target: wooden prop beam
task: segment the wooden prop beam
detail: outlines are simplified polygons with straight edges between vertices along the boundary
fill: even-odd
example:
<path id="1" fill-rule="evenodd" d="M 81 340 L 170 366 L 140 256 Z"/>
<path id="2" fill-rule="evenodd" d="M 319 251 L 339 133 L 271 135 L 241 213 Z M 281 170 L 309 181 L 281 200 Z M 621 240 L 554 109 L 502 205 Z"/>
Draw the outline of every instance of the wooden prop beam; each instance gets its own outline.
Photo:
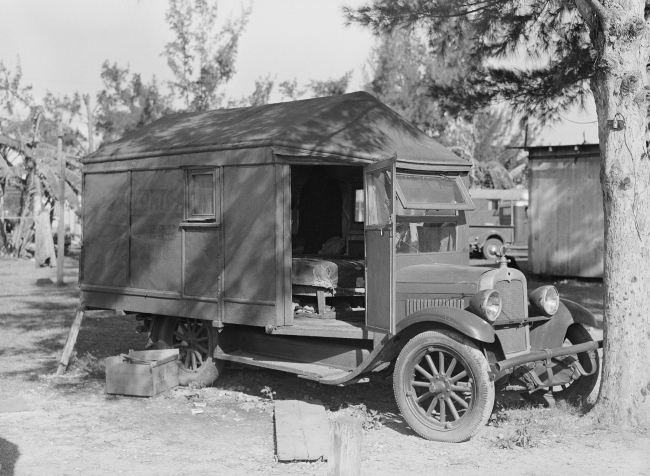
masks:
<path id="1" fill-rule="evenodd" d="M 70 357 L 75 346 L 80 326 L 84 315 L 85 307 L 77 307 L 75 318 L 70 330 L 68 337 L 61 356 L 56 375 L 62 375 L 66 371 Z"/>

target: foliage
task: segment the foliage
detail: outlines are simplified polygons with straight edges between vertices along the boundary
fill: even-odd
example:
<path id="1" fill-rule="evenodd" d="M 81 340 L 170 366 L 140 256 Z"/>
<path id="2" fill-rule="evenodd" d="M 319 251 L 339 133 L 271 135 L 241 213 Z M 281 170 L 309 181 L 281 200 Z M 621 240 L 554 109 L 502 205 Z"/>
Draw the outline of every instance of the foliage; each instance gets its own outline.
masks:
<path id="1" fill-rule="evenodd" d="M 80 165 L 76 159 L 83 149 L 80 145 L 80 134 L 72 126 L 72 121 L 79 111 L 79 96 L 58 98 L 48 92 L 41 105 L 36 103 L 31 94 L 31 86 L 22 84 L 22 76 L 19 62 L 14 73 L 0 61 L 0 89 L 3 99 L 0 109 L 4 112 L 0 118 L 0 199 L 4 196 L 8 188 L 20 190 L 19 221 L 1 220 L 0 225 L 0 246 L 6 253 L 23 257 L 34 232 L 34 220 L 29 217 L 43 205 L 53 206 L 55 201 L 59 199 L 59 175 L 57 158 L 58 122 L 62 123 L 63 150 L 67 164 L 65 197 L 72 207 L 76 207 L 81 186 Z"/>
<path id="2" fill-rule="evenodd" d="M 238 100 L 232 99 L 228 100 L 228 108 L 240 107 L 257 106 L 263 105 L 268 103 L 275 81 L 268 74 L 265 78 L 261 77 L 255 80 L 255 88 L 253 92 L 250 96 L 242 98 Z"/>
<path id="3" fill-rule="evenodd" d="M 460 2 L 449 0 L 408 0 L 397 2 L 386 0 L 375 0 L 357 9 L 346 7 L 344 11 L 348 21 L 369 27 L 376 33 L 390 32 L 399 28 L 419 26 L 427 31 L 430 49 L 436 57 L 443 58 L 451 50 L 462 51 L 462 64 L 454 78 L 433 78 L 429 93 L 441 102 L 446 110 L 454 114 L 473 112 L 500 101 L 509 101 L 523 114 L 549 119 L 557 118 L 557 111 L 575 105 L 583 105 L 590 94 L 588 82 L 594 72 L 597 56 L 589 41 L 589 33 L 573 3 L 559 0 L 520 2 L 497 0 L 473 2 Z M 512 65 L 525 63 L 526 69 Z"/>
<path id="4" fill-rule="evenodd" d="M 310 97 L 322 97 L 343 94 L 347 91 L 352 75 L 352 71 L 349 71 L 339 78 L 330 78 L 326 80 L 310 80 L 304 89 L 299 87 L 296 79 L 283 81 L 279 85 L 279 89 L 283 99 L 296 100 L 300 99 L 306 94 Z"/>
<path id="5" fill-rule="evenodd" d="M 450 53 L 446 59 L 436 58 L 426 43 L 424 34 L 420 29 L 398 30 L 381 36 L 369 59 L 365 89 L 388 105 L 429 135 L 436 138 L 460 156 L 472 161 L 474 165 L 470 175 L 473 186 L 488 188 L 512 188 L 526 176 L 520 176 L 517 182 L 513 181 L 507 170 L 515 168 L 522 159 L 522 150 L 512 148 L 521 144 L 522 134 L 518 123 L 512 120 L 507 108 L 485 108 L 468 117 L 462 115 L 457 117 L 443 111 L 439 101 L 430 97 L 429 84 L 433 78 L 448 78 L 456 74 L 458 69 L 457 52 Z"/>
<path id="6" fill-rule="evenodd" d="M 250 9 L 244 10 L 238 18 L 228 20 L 221 30 L 217 31 L 217 3 L 212 3 L 208 0 L 170 0 L 166 20 L 175 36 L 174 40 L 166 44 L 164 54 L 175 78 L 170 84 L 173 93 L 182 99 L 186 111 L 202 111 L 218 107 L 223 99 L 223 95 L 218 88 L 229 81 L 235 73 L 235 62 L 239 39 L 248 21 Z"/>
<path id="7" fill-rule="evenodd" d="M 97 95 L 98 112 L 96 120 L 96 129 L 101 135 L 104 143 L 112 142 L 125 134 L 159 118 L 171 111 L 171 97 L 161 92 L 160 86 L 155 77 L 147 84 L 142 81 L 140 74 L 132 73 L 129 79 L 130 70 L 105 61 L 102 66 L 101 76 L 104 87 Z"/>

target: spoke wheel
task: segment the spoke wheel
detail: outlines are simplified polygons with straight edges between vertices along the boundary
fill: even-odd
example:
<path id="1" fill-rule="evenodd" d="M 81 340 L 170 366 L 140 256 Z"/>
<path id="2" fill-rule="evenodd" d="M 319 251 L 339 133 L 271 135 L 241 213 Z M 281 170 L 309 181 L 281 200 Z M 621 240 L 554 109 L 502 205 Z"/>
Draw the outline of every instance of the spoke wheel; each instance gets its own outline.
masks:
<path id="1" fill-rule="evenodd" d="M 418 335 L 408 342 L 397 359 L 394 377 L 394 389 L 397 402 L 402 414 L 413 430 L 425 438 L 437 441 L 458 442 L 468 440 L 486 424 L 494 404 L 494 385 L 489 379 L 487 361 L 472 341 L 462 335 L 449 331 L 441 330 L 426 332 Z"/>
<path id="2" fill-rule="evenodd" d="M 179 350 L 179 385 L 206 386 L 210 385 L 218 378 L 223 366 L 223 362 L 217 361 L 212 357 L 216 347 L 218 333 L 209 321 L 171 316 L 159 316 L 154 319 L 151 334 L 152 340 L 157 343 L 158 348 L 174 348 Z"/>
<path id="3" fill-rule="evenodd" d="M 580 376 L 564 385 L 552 387 L 551 389 L 541 389 L 531 393 L 521 393 L 523 398 L 532 402 L 546 406 L 550 406 L 554 405 L 556 401 L 567 401 L 576 405 L 586 402 L 596 386 L 598 379 L 600 367 L 600 358 L 597 351 L 595 355 L 596 371 L 590 375 Z M 593 341 L 593 339 L 587 330 L 580 324 L 572 324 L 567 330 L 564 343 L 564 346 L 580 344 Z M 560 358 L 568 364 L 573 360 L 578 360 L 585 371 L 591 371 L 591 361 L 587 353 L 586 352 L 578 354 L 574 354 Z"/>

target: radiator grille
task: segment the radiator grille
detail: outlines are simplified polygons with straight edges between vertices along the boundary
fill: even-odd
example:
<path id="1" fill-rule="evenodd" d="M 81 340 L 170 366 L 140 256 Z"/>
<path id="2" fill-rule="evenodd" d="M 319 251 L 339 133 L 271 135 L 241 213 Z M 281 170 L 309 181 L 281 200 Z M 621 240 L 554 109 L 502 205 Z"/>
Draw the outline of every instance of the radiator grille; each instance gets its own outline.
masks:
<path id="1" fill-rule="evenodd" d="M 523 326 L 521 327 L 516 327 L 496 329 L 496 333 L 499 340 L 506 355 L 523 352 L 528 349 L 527 337 L 528 331 L 528 326 Z"/>
<path id="2" fill-rule="evenodd" d="M 497 320 L 516 320 L 521 321 L 525 319 L 526 315 L 524 304 L 524 297 L 525 295 L 522 281 L 518 280 L 512 280 L 511 282 L 505 281 L 500 281 L 496 284 L 495 288 L 500 294 L 502 302 L 502 310 Z"/>
<path id="3" fill-rule="evenodd" d="M 407 316 L 419 310 L 424 309 L 430 307 L 439 306 L 452 307 L 460 309 L 464 309 L 463 300 L 461 299 L 455 299 L 406 299 L 406 314 Z"/>

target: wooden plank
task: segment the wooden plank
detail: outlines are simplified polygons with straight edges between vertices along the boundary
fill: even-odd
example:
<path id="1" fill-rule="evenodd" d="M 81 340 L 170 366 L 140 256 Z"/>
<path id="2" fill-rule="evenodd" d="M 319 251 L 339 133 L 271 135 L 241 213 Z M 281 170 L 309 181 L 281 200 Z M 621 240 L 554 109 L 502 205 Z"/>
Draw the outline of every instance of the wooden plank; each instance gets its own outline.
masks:
<path id="1" fill-rule="evenodd" d="M 325 294 L 323 290 L 319 288 L 316 292 L 317 300 L 317 313 L 323 315 L 325 314 L 326 307 L 325 300 Z"/>
<path id="2" fill-rule="evenodd" d="M 328 453 L 328 476 L 359 476 L 361 468 L 361 449 L 362 433 L 361 420 L 349 417 L 332 420 L 330 423 L 330 429 Z"/>
<path id="3" fill-rule="evenodd" d="M 275 401 L 275 410 L 276 452 L 279 461 L 314 461 L 319 459 L 327 460 L 329 424 L 325 410 L 323 406 L 310 404 L 302 401 L 291 400 L 289 401 Z"/>
<path id="4" fill-rule="evenodd" d="M 71 354 L 74 348 L 84 313 L 84 307 L 79 307 L 76 311 L 76 315 L 70 330 L 69 335 L 65 344 L 56 373 L 56 375 L 62 375 L 67 368 Z"/>
<path id="5" fill-rule="evenodd" d="M 295 335 L 325 337 L 361 339 L 369 339 L 369 333 L 365 328 L 365 323 L 362 321 L 351 322 L 334 319 L 313 319 L 306 317 L 295 317 L 292 326 L 279 327 L 272 333 L 280 335 Z"/>

